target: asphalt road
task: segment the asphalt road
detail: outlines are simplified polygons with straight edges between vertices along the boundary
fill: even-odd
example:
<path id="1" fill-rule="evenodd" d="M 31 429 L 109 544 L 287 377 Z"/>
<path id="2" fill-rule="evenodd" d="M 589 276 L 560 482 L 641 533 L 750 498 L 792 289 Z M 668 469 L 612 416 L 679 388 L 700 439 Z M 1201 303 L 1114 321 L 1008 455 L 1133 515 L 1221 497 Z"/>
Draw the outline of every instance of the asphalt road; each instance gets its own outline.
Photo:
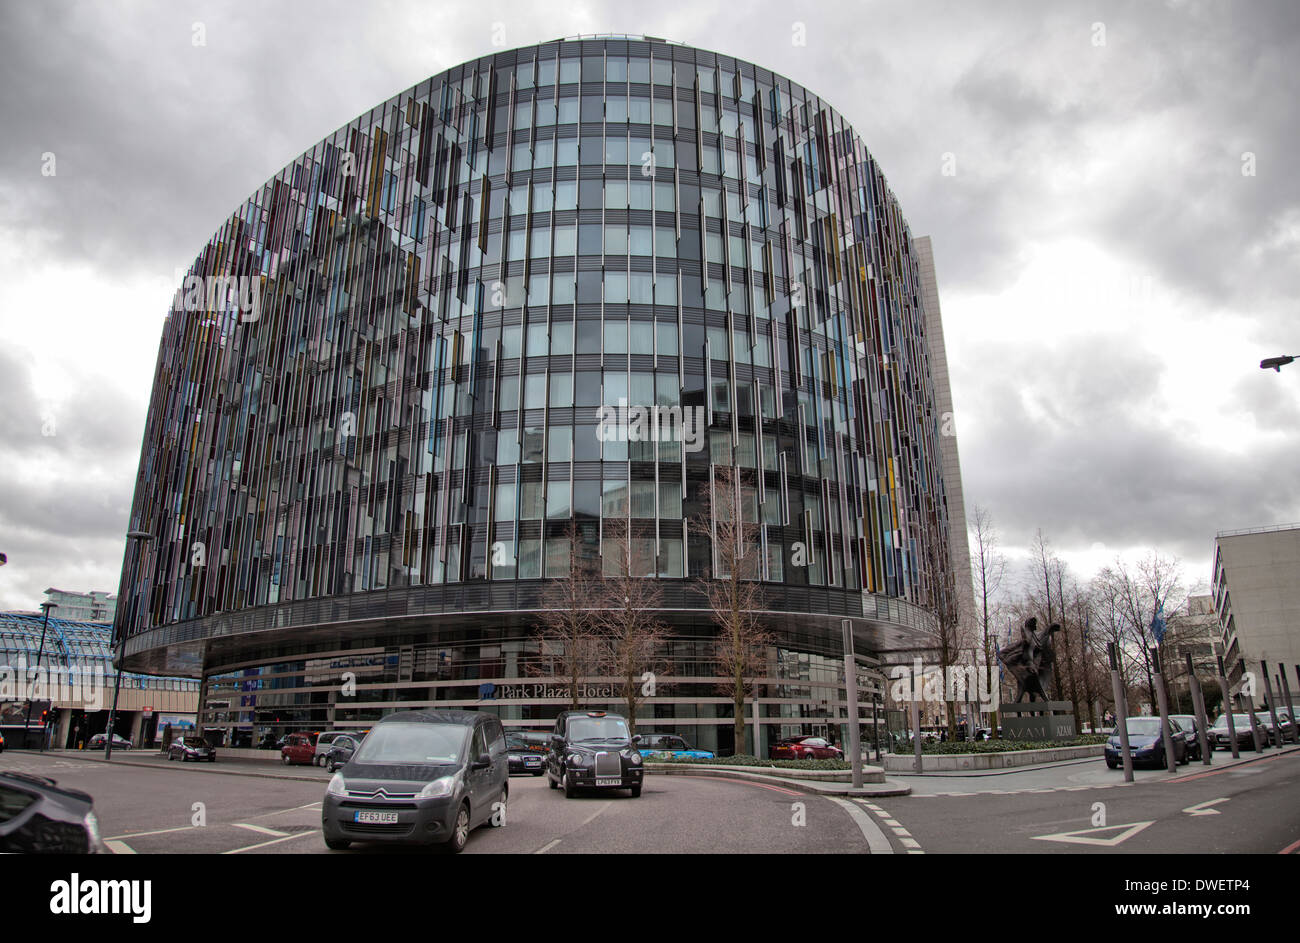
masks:
<path id="1" fill-rule="evenodd" d="M 1128 786 L 1099 760 L 997 776 L 933 777 L 911 797 L 856 801 L 800 794 L 774 785 L 688 776 L 649 775 L 641 797 L 603 793 L 566 800 L 561 792 L 548 789 L 544 778 L 512 776 L 506 828 L 476 830 L 465 853 L 1027 853 L 1271 853 L 1300 852 L 1300 749 L 1229 766 L 1185 765 L 1172 777 L 1160 770 Z M 327 775 L 323 770 L 234 761 L 183 765 L 139 755 L 111 764 L 73 754 L 10 753 L 0 754 L 0 769 L 19 769 L 48 776 L 94 795 L 103 837 L 116 853 L 328 853 L 319 834 L 319 811 Z M 359 844 L 343 854 L 426 853 L 421 850 Z"/>
<path id="2" fill-rule="evenodd" d="M 871 802 L 872 815 L 888 817 L 909 831 L 927 852 L 984 853 L 1294 853 L 1300 850 L 1300 751 L 1269 751 L 1240 765 L 1205 767 L 1195 762 L 1181 768 L 1174 777 L 1163 771 L 1145 772 L 1134 784 L 1124 784 L 1120 772 L 1106 770 L 1100 759 L 1059 771 L 1050 784 L 1042 769 L 1019 777 L 970 777 L 927 782 L 927 792 L 902 799 L 882 799 Z M 935 790 L 958 790 L 967 794 L 949 795 Z"/>
<path id="3" fill-rule="evenodd" d="M 548 789 L 545 777 L 512 776 L 506 827 L 476 829 L 465 853 L 863 853 L 870 848 L 854 814 L 837 801 L 762 784 L 678 776 L 650 776 L 637 800 L 624 792 L 591 794 L 566 801 L 562 792 Z M 299 778 L 293 780 L 250 775 L 249 765 L 146 763 L 138 756 L 129 762 L 108 764 L 78 757 L 8 752 L 0 756 L 0 767 L 42 774 L 92 794 L 105 841 L 117 853 L 328 853 L 340 854 L 428 853 L 422 850 L 358 844 L 346 852 L 328 852 L 319 830 L 320 805 L 327 776 L 314 768 L 295 767 L 287 772 Z"/>

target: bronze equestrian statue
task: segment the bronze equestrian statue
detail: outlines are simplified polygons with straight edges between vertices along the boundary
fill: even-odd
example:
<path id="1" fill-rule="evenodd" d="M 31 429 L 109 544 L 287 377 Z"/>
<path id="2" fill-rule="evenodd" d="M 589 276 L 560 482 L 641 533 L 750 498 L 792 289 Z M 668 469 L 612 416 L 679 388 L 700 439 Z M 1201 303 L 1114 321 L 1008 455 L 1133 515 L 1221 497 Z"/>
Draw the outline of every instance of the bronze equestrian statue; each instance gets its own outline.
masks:
<path id="1" fill-rule="evenodd" d="M 1027 697 L 1031 703 L 1036 699 L 1045 701 L 1050 700 L 1047 693 L 1052 677 L 1052 667 L 1055 661 L 1053 634 L 1061 630 L 1061 625 L 1053 623 L 1044 634 L 1037 632 L 1037 618 L 1030 618 L 1025 622 L 1021 632 L 1021 639 L 1008 645 L 997 652 L 997 657 L 1006 669 L 1017 681 L 1019 689 L 1015 703 L 1019 703 Z"/>

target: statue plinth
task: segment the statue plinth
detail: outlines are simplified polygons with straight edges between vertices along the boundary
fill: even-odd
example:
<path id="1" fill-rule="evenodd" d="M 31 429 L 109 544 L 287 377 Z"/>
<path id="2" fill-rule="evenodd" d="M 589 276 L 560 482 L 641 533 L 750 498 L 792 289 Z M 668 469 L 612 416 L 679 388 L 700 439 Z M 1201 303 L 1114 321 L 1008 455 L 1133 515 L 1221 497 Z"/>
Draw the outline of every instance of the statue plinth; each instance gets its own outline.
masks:
<path id="1" fill-rule="evenodd" d="M 1006 703 L 998 705 L 1002 739 L 1016 741 L 1064 741 L 1074 739 L 1077 735 L 1073 706 L 1070 702 L 1056 701 L 1038 701 L 1034 702 Z"/>

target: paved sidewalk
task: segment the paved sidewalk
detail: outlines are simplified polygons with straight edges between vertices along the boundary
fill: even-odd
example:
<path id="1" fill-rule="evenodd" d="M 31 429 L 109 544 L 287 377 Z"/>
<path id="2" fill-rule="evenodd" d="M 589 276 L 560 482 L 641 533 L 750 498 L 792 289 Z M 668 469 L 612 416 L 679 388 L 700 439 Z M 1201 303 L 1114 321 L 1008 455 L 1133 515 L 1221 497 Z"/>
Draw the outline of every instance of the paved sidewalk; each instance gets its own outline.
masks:
<path id="1" fill-rule="evenodd" d="M 912 795 L 919 798 L 983 795 L 1007 795 L 1077 791 L 1180 780 L 1209 771 L 1244 766 L 1273 757 L 1300 752 L 1300 744 L 1265 750 L 1262 754 L 1242 752 L 1239 760 L 1233 760 L 1229 752 L 1214 752 L 1212 765 L 1206 766 L 1197 760 L 1181 766 L 1172 774 L 1166 769 L 1134 769 L 1134 783 L 1125 783 L 1122 769 L 1110 770 L 1100 758 L 1065 762 L 1029 768 L 981 772 L 924 774 L 893 774 L 895 779 L 912 787 Z"/>
<path id="2" fill-rule="evenodd" d="M 222 757 L 219 752 L 215 763 L 202 762 L 194 763 L 167 760 L 165 756 L 152 750 L 115 750 L 111 760 L 106 760 L 102 751 L 74 750 L 53 751 L 7 750 L 2 756 L 39 755 L 66 760 L 151 767 L 196 769 L 209 773 L 252 776 L 275 779 L 328 782 L 331 775 L 321 768 L 301 765 L 286 766 L 274 755 L 263 760 L 243 757 Z"/>

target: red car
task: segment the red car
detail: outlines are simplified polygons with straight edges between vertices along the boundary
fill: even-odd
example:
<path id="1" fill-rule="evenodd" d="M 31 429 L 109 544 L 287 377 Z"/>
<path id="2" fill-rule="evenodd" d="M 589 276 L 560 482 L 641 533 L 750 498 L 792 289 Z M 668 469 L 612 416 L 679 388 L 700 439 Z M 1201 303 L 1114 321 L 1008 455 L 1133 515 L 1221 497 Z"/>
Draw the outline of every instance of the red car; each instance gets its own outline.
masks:
<path id="1" fill-rule="evenodd" d="M 314 763 L 315 747 L 314 736 L 306 734 L 292 734 L 287 737 L 284 745 L 281 749 L 282 762 L 287 766 L 295 763 L 310 765 Z"/>
<path id="2" fill-rule="evenodd" d="M 769 751 L 769 759 L 843 759 L 843 753 L 840 749 L 830 744 L 825 738 L 813 736 L 797 736 L 783 739 L 771 745 Z"/>

